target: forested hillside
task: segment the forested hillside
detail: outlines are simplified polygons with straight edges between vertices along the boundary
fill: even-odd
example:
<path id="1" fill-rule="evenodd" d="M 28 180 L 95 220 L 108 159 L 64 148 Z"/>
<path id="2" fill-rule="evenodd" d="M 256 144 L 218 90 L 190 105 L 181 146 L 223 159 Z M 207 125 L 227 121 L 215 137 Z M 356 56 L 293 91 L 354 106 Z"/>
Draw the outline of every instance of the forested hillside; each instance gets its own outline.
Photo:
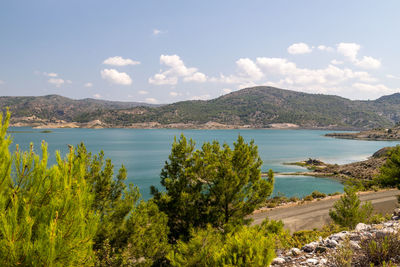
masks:
<path id="1" fill-rule="evenodd" d="M 400 120 L 400 94 L 385 96 L 373 101 L 355 101 L 332 95 L 311 94 L 270 87 L 262 86 L 244 89 L 207 101 L 186 101 L 160 106 L 153 106 L 141 103 L 103 101 L 91 99 L 73 100 L 63 97 L 54 95 L 41 97 L 0 97 L 0 107 L 2 111 L 8 106 L 13 114 L 13 122 L 37 123 L 42 124 L 59 120 L 67 122 L 85 123 L 99 119 L 105 127 L 133 127 L 138 123 L 153 123 L 153 127 L 164 127 L 176 124 L 188 124 L 194 127 L 211 122 L 229 126 L 238 127 L 268 128 L 271 124 L 280 123 L 292 123 L 306 128 L 361 129 L 392 126 Z M 26 117 L 36 116 L 27 121 Z"/>

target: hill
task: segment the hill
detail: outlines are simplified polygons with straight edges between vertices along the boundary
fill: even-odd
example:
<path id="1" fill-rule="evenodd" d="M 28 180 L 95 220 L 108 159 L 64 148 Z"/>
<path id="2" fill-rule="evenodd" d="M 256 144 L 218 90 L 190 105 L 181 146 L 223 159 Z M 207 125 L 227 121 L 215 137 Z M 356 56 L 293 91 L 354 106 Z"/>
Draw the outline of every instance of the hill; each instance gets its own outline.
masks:
<path id="1" fill-rule="evenodd" d="M 27 123 L 43 122 L 44 123 L 64 121 L 65 122 L 74 122 L 78 121 L 87 114 L 91 114 L 91 116 L 100 115 L 105 112 L 111 110 L 115 110 L 128 109 L 139 106 L 156 106 L 150 104 L 135 102 L 127 102 L 109 101 L 86 98 L 88 99 L 76 100 L 57 95 L 47 95 L 35 97 L 31 96 L 23 97 L 0 97 L 0 110 L 4 112 L 8 106 L 12 114 L 12 118 L 11 122 L 14 123 L 23 121 Z"/>
<path id="2" fill-rule="evenodd" d="M 0 108 L 4 110 L 9 105 L 13 115 L 13 121 L 18 122 L 24 117 L 35 116 L 36 123 L 45 123 L 45 121 L 55 121 L 72 122 L 83 124 L 97 120 L 101 121 L 104 127 L 172 127 L 176 128 L 185 127 L 195 128 L 202 127 L 211 128 L 240 127 L 267 128 L 277 124 L 295 124 L 304 128 L 360 129 L 368 129 L 380 127 L 390 127 L 400 120 L 400 94 L 385 96 L 373 101 L 354 101 L 333 95 L 311 94 L 262 86 L 258 87 L 247 88 L 208 101 L 184 101 L 162 106 L 152 106 L 139 103 L 112 102 L 89 99 L 79 100 L 72 100 L 61 96 L 27 97 L 0 97 Z"/>

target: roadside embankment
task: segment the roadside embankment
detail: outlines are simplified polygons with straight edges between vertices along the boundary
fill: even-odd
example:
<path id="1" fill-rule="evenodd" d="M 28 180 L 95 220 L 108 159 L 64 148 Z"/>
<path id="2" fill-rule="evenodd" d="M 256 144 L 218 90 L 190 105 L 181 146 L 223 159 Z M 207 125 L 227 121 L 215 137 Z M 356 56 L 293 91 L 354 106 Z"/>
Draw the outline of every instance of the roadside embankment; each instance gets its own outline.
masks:
<path id="1" fill-rule="evenodd" d="M 250 216 L 253 220 L 253 224 L 261 224 L 264 219 L 267 218 L 274 220 L 282 220 L 286 228 L 292 232 L 303 230 L 310 230 L 316 228 L 320 228 L 324 225 L 330 222 L 329 210 L 333 207 L 334 202 L 338 200 L 341 197 L 338 195 L 319 200 L 315 200 L 311 202 L 306 202 L 302 203 L 300 202 L 275 208 L 262 211 L 256 211 Z M 371 201 L 374 208 L 374 212 L 383 214 L 390 213 L 397 205 L 397 197 L 400 193 L 400 191 L 396 189 L 392 189 L 388 190 L 384 190 L 376 192 L 362 192 L 358 194 L 362 202 Z"/>

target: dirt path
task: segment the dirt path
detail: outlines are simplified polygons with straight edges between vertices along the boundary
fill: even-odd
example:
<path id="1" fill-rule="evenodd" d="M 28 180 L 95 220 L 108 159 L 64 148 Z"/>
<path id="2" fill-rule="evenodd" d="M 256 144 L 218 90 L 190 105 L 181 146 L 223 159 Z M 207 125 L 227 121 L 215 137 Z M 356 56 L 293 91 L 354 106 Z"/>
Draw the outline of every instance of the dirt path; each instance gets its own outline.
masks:
<path id="1" fill-rule="evenodd" d="M 274 220 L 282 220 L 284 223 L 286 228 L 292 232 L 302 230 L 310 230 L 314 228 L 319 228 L 330 221 L 329 212 L 337 198 L 332 199 L 324 199 L 320 201 L 316 201 L 287 207 L 278 208 L 263 212 L 256 213 L 250 216 L 254 219 L 253 224 L 259 224 L 267 217 Z M 361 201 L 371 201 L 375 211 L 384 214 L 392 212 L 397 204 L 397 197 L 400 193 L 399 190 L 394 189 L 392 190 L 360 194 Z"/>

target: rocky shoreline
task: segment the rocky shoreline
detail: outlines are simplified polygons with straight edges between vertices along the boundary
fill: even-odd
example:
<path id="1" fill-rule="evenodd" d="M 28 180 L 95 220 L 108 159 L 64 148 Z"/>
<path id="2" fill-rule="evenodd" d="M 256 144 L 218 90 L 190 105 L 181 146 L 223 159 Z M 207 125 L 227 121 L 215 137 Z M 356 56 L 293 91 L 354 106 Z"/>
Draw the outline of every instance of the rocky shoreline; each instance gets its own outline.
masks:
<path id="1" fill-rule="evenodd" d="M 382 165 L 386 162 L 389 151 L 393 148 L 389 147 L 385 147 L 375 152 L 371 157 L 366 160 L 345 164 L 340 165 L 336 164 L 328 164 L 316 159 L 309 159 L 304 161 L 291 163 L 284 163 L 290 165 L 295 165 L 303 167 L 308 169 L 308 172 L 283 173 L 279 173 L 279 175 L 304 175 L 320 177 L 328 177 L 333 179 L 337 179 L 341 181 L 345 181 L 351 179 L 355 179 L 367 181 L 372 179 L 379 174 L 379 170 Z"/>
<path id="2" fill-rule="evenodd" d="M 266 127 L 262 127 L 251 125 L 229 125 L 211 121 L 203 124 L 183 123 L 179 123 L 163 124 L 156 122 L 150 122 L 136 123 L 125 125 L 111 125 L 103 122 L 99 120 L 96 120 L 84 123 L 75 122 L 57 121 L 53 122 L 37 121 L 23 120 L 21 121 L 15 121 L 9 126 L 16 127 L 30 127 L 38 129 L 45 129 L 68 128 L 88 128 L 92 129 L 107 128 L 111 128 L 154 129 L 300 129 L 300 126 L 295 124 L 289 123 L 275 123 L 264 126 Z"/>
<path id="3" fill-rule="evenodd" d="M 376 240 L 376 239 L 394 236 L 399 234 L 400 226 L 400 209 L 396 209 L 393 214 L 391 220 L 377 224 L 367 224 L 359 223 L 353 231 L 344 231 L 331 235 L 324 239 L 320 236 L 319 240 L 305 245 L 301 248 L 294 248 L 284 251 L 277 251 L 277 256 L 273 261 L 271 265 L 274 266 L 285 266 L 289 267 L 296 266 L 330 266 L 334 267 L 339 265 L 334 263 L 334 258 L 340 248 L 347 246 L 354 252 L 355 262 L 362 256 L 362 250 L 363 242 L 368 239 Z M 400 263 L 400 257 L 391 259 L 393 263 Z M 359 265 L 351 265 L 355 267 Z"/>
<path id="4" fill-rule="evenodd" d="M 338 133 L 331 133 L 325 134 L 325 136 L 330 137 L 332 137 L 342 139 L 352 139 L 361 140 L 382 141 L 400 141 L 400 126 L 395 126 L 397 127 L 386 129 L 376 129 L 365 131 L 356 132 Z"/>

